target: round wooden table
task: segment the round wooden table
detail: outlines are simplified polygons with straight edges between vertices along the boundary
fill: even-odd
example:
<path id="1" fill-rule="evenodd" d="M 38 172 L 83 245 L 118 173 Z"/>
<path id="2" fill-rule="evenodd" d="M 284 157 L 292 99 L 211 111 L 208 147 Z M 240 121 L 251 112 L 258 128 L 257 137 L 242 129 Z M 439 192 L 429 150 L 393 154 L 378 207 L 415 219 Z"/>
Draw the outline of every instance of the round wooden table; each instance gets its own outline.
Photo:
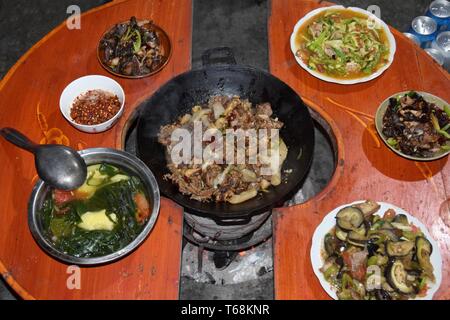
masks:
<path id="1" fill-rule="evenodd" d="M 176 75 L 190 69 L 191 63 L 191 29 L 192 4 L 190 0 L 136 0 L 122 1 L 118 0 L 94 9 L 81 16 L 81 30 L 69 30 L 64 22 L 31 48 L 14 66 L 0 83 L 0 127 L 10 126 L 18 129 L 35 141 L 43 143 L 63 143 L 77 149 L 93 147 L 105 147 L 122 148 L 122 136 L 128 119 L 140 101 L 148 97 L 161 85 Z M 50 257 L 35 243 L 28 228 L 27 219 L 27 202 L 33 186 L 37 179 L 32 155 L 0 139 L 1 178 L 0 193 L 3 199 L 0 204 L 0 272 L 9 284 L 22 298 L 30 299 L 178 299 L 182 233 L 182 210 L 172 202 L 162 198 L 160 214 L 154 229 L 144 243 L 133 253 L 121 260 L 111 264 L 74 270 Z M 126 20 L 135 15 L 139 19 L 152 19 L 167 32 L 172 42 L 173 52 L 168 65 L 156 75 L 138 80 L 131 80 L 115 77 L 104 70 L 97 60 L 96 48 L 103 32 L 118 22 Z M 119 82 L 124 89 L 126 96 L 125 112 L 119 122 L 109 131 L 98 134 L 89 134 L 78 131 L 65 120 L 59 110 L 59 98 L 62 91 L 73 79 L 90 74 L 99 74 L 109 76 Z M 81 288 L 77 288 L 77 278 L 79 274 Z"/>
<path id="2" fill-rule="evenodd" d="M 307 104 L 330 125 L 332 135 L 337 147 L 337 168 L 329 185 L 319 194 L 302 205 L 279 209 L 274 215 L 274 255 L 275 293 L 277 299 L 329 299 L 313 272 L 310 260 L 311 239 L 315 229 L 327 213 L 338 206 L 358 200 L 370 199 L 387 202 L 403 208 L 425 224 L 439 245 L 443 260 L 443 279 L 439 291 L 435 294 L 435 299 L 450 299 L 450 224 L 446 224 L 450 219 L 450 165 L 447 157 L 434 162 L 418 162 L 410 161 L 396 155 L 386 147 L 376 134 L 373 118 L 379 104 L 390 95 L 404 90 L 419 90 L 429 92 L 450 102 L 450 76 L 421 49 L 399 32 L 391 28 L 396 40 L 397 48 L 394 62 L 384 74 L 370 82 L 353 85 L 341 85 L 324 82 L 310 75 L 297 64 L 289 47 L 289 38 L 295 24 L 300 18 L 313 9 L 330 4 L 307 0 L 272 0 L 269 24 L 269 51 L 271 72 L 287 83 L 299 93 Z"/>
<path id="3" fill-rule="evenodd" d="M 275 290 L 277 299 L 328 299 L 313 273 L 309 258 L 312 234 L 324 215 L 337 206 L 360 199 L 371 199 L 390 202 L 405 209 L 425 223 L 439 244 L 443 259 L 443 282 L 435 298 L 450 299 L 450 227 L 441 219 L 447 214 L 450 195 L 450 166 L 447 158 L 432 162 L 420 163 L 406 160 L 389 151 L 374 133 L 373 115 L 380 102 L 395 92 L 411 89 L 427 91 L 450 101 L 449 75 L 419 48 L 410 42 L 399 31 L 393 30 L 397 43 L 397 52 L 393 65 L 380 77 L 367 83 L 348 86 L 327 83 L 314 78 L 298 66 L 289 48 L 289 37 L 296 21 L 309 11 L 319 6 L 318 1 L 272 0 L 269 24 L 269 47 L 271 72 L 292 86 L 328 125 L 337 150 L 337 168 L 329 185 L 318 195 L 304 204 L 276 210 L 274 217 L 274 232 Z M 68 30 L 63 23 L 38 43 L 13 67 L 0 84 L 0 127 L 9 126 L 17 128 L 40 143 L 59 142 L 80 149 L 97 146 L 122 148 L 123 129 L 139 102 L 151 95 L 159 86 L 174 76 L 190 68 L 192 4 L 190 0 L 131 0 L 116 1 L 82 15 L 82 30 Z M 27 223 L 27 201 L 36 179 L 32 156 L 0 139 L 1 160 L 0 175 L 2 179 L 0 190 L 3 200 L 0 205 L 0 272 L 13 289 L 24 298 L 53 299 L 178 299 L 182 229 L 182 210 L 171 202 L 163 198 L 159 219 L 148 239 L 132 254 L 115 263 L 99 267 L 81 268 L 81 289 L 71 289 L 70 283 L 73 270 L 45 254 L 32 239 Z M 97 62 L 95 49 L 101 34 L 115 22 L 125 20 L 132 16 L 151 19 L 164 28 L 171 38 L 174 52 L 168 65 L 157 75 L 139 80 L 126 80 L 109 75 Z M 92 135 L 79 132 L 63 119 L 58 104 L 60 93 L 70 81 L 87 74 L 101 74 L 113 77 L 125 88 L 127 102 L 125 114 L 117 125 L 105 133 Z"/>

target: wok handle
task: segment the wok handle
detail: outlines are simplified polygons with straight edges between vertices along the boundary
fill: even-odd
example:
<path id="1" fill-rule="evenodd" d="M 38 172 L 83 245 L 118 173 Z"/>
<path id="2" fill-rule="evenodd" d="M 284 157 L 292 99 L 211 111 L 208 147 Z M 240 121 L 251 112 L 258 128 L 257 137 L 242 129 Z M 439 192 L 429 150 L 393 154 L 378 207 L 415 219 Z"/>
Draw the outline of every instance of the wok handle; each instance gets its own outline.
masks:
<path id="1" fill-rule="evenodd" d="M 234 65 L 237 63 L 236 62 L 233 51 L 230 47 L 215 47 L 217 48 L 212 48 L 205 51 L 202 55 L 202 60 L 203 66 L 206 66 L 216 64 L 225 64 Z"/>

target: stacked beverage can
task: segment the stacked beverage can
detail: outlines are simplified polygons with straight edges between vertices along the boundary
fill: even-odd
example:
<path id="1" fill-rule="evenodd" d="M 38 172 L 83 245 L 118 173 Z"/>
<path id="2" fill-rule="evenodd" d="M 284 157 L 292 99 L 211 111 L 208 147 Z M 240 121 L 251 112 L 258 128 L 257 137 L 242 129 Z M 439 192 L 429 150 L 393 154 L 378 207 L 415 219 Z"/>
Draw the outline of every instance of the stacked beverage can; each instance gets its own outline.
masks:
<path id="1" fill-rule="evenodd" d="M 412 41 L 419 46 L 421 45 L 419 38 L 415 35 L 411 33 L 406 32 L 404 33 L 403 34 Z"/>
<path id="2" fill-rule="evenodd" d="M 429 48 L 432 42 L 435 38 L 437 34 L 437 25 L 436 21 L 431 18 L 427 16 L 418 16 L 412 21 L 411 26 L 410 33 L 414 34 L 419 40 L 422 48 Z"/>
<path id="3" fill-rule="evenodd" d="M 439 50 L 432 48 L 426 48 L 425 51 L 441 66 L 443 66 L 445 59 L 441 52 Z"/>
<path id="4" fill-rule="evenodd" d="M 439 33 L 435 40 L 432 43 L 431 47 L 436 50 L 439 51 L 444 58 L 444 67 L 448 70 L 450 70 L 450 31 L 446 31 Z"/>
<path id="5" fill-rule="evenodd" d="M 434 0 L 430 5 L 427 11 L 426 15 L 432 18 L 437 24 L 438 31 L 441 31 L 450 30 L 450 2 L 446 0 Z"/>

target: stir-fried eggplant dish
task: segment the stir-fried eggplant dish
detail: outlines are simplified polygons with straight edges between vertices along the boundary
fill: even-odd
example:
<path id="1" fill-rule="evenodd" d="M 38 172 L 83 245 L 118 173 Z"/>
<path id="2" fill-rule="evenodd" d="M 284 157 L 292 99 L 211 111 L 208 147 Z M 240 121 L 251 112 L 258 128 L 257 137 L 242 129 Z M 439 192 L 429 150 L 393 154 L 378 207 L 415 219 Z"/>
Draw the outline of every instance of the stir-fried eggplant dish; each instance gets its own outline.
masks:
<path id="1" fill-rule="evenodd" d="M 129 22 L 116 24 L 110 31 L 108 31 L 100 41 L 100 58 L 103 64 L 113 72 L 127 76 L 140 76 L 148 74 L 159 67 L 166 59 L 164 49 L 160 44 L 160 40 L 152 22 L 144 21 L 139 23 L 134 16 Z"/>
<path id="2" fill-rule="evenodd" d="M 388 106 L 383 118 L 383 127 L 382 132 L 386 136 L 388 144 L 405 154 L 424 158 L 433 156 L 437 152 L 450 150 L 450 108 L 446 105 L 442 110 L 433 103 L 427 102 L 422 96 L 415 92 L 410 92 L 402 96 L 391 98 Z"/>
<path id="3" fill-rule="evenodd" d="M 150 214 L 150 206 L 145 193 L 143 184 L 139 178 L 130 175 L 116 167 L 102 162 L 102 164 L 88 166 L 88 174 L 85 183 L 79 188 L 73 191 L 52 190 L 45 199 L 42 210 L 43 229 L 47 238 L 52 242 L 56 249 L 73 256 L 86 258 L 104 256 L 117 251 L 132 242 L 142 231 Z"/>
<path id="4" fill-rule="evenodd" d="M 388 63 L 389 45 L 384 29 L 372 27 L 371 23 L 366 15 L 349 10 L 333 10 L 325 10 L 325 11 L 315 16 L 305 23 L 303 27 L 298 30 L 297 37 L 298 50 L 295 54 L 311 69 L 335 78 L 350 79 L 364 77 L 376 71 L 383 66 Z"/>
<path id="5" fill-rule="evenodd" d="M 194 106 L 191 113 L 183 115 L 174 123 L 161 127 L 159 134 L 159 142 L 166 147 L 169 172 L 165 177 L 178 185 L 180 191 L 194 199 L 205 202 L 211 201 L 224 202 L 235 204 L 243 202 L 255 197 L 261 191 L 268 191 L 269 186 L 278 186 L 281 182 L 281 167 L 287 156 L 288 150 L 282 139 L 273 139 L 270 135 L 270 129 L 280 129 L 284 124 L 272 116 L 272 109 L 270 103 L 264 103 L 254 106 L 248 101 L 238 97 L 216 96 L 210 98 L 208 104 Z M 190 133 L 194 133 L 194 126 L 195 122 L 201 122 L 203 133 L 211 129 L 218 133 L 223 143 L 223 152 L 213 152 L 212 146 L 220 140 L 213 137 L 208 141 L 203 141 L 203 150 L 210 150 L 211 156 L 200 164 L 190 163 L 174 164 L 170 156 L 174 143 L 171 138 L 173 131 L 179 128 L 187 129 Z M 245 164 L 234 164 L 227 162 L 227 154 L 232 152 L 236 155 L 239 149 L 238 139 L 234 139 L 233 144 L 226 145 L 226 133 L 228 129 L 235 131 L 253 129 L 257 132 L 261 130 L 267 130 L 267 140 L 262 143 L 267 143 L 267 152 L 262 153 L 255 149 L 249 147 L 249 140 L 245 138 Z M 272 161 L 277 154 L 279 155 L 278 161 Z M 247 161 L 253 156 L 256 161 Z"/>
<path id="6" fill-rule="evenodd" d="M 434 271 L 430 258 L 433 249 L 430 242 L 419 228 L 410 223 L 405 215 L 396 213 L 393 209 L 388 209 L 382 217 L 376 214 L 380 207 L 376 202 L 368 201 L 343 208 L 336 214 L 336 226 L 324 237 L 324 264 L 321 270 L 326 280 L 335 288 L 339 299 L 368 300 L 402 300 L 425 296 L 429 284 L 435 282 Z"/>

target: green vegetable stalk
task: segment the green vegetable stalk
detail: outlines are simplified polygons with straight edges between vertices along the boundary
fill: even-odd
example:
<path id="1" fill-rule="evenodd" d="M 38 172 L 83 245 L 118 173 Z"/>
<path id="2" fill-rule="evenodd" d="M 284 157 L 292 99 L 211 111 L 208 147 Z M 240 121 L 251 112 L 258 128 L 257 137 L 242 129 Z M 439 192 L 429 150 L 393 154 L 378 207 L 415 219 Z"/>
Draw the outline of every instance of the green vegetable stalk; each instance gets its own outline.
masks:
<path id="1" fill-rule="evenodd" d="M 437 132 L 445 137 L 445 138 L 450 139 L 450 134 L 445 131 L 446 130 L 441 129 L 439 124 L 438 120 L 434 114 L 431 114 L 430 118 L 434 128 L 436 131 Z"/>
<path id="2" fill-rule="evenodd" d="M 328 280 L 333 277 L 336 276 L 339 271 L 339 269 L 337 265 L 336 264 L 332 264 L 324 273 L 324 278 Z"/>
<path id="3" fill-rule="evenodd" d="M 142 41 L 141 36 L 139 30 L 135 30 L 134 34 L 136 35 L 136 40 L 133 44 L 134 53 L 138 52 L 140 50 Z"/>
<path id="4" fill-rule="evenodd" d="M 448 115 L 446 116 L 450 117 L 450 107 L 446 105 L 444 107 L 444 112 Z"/>

